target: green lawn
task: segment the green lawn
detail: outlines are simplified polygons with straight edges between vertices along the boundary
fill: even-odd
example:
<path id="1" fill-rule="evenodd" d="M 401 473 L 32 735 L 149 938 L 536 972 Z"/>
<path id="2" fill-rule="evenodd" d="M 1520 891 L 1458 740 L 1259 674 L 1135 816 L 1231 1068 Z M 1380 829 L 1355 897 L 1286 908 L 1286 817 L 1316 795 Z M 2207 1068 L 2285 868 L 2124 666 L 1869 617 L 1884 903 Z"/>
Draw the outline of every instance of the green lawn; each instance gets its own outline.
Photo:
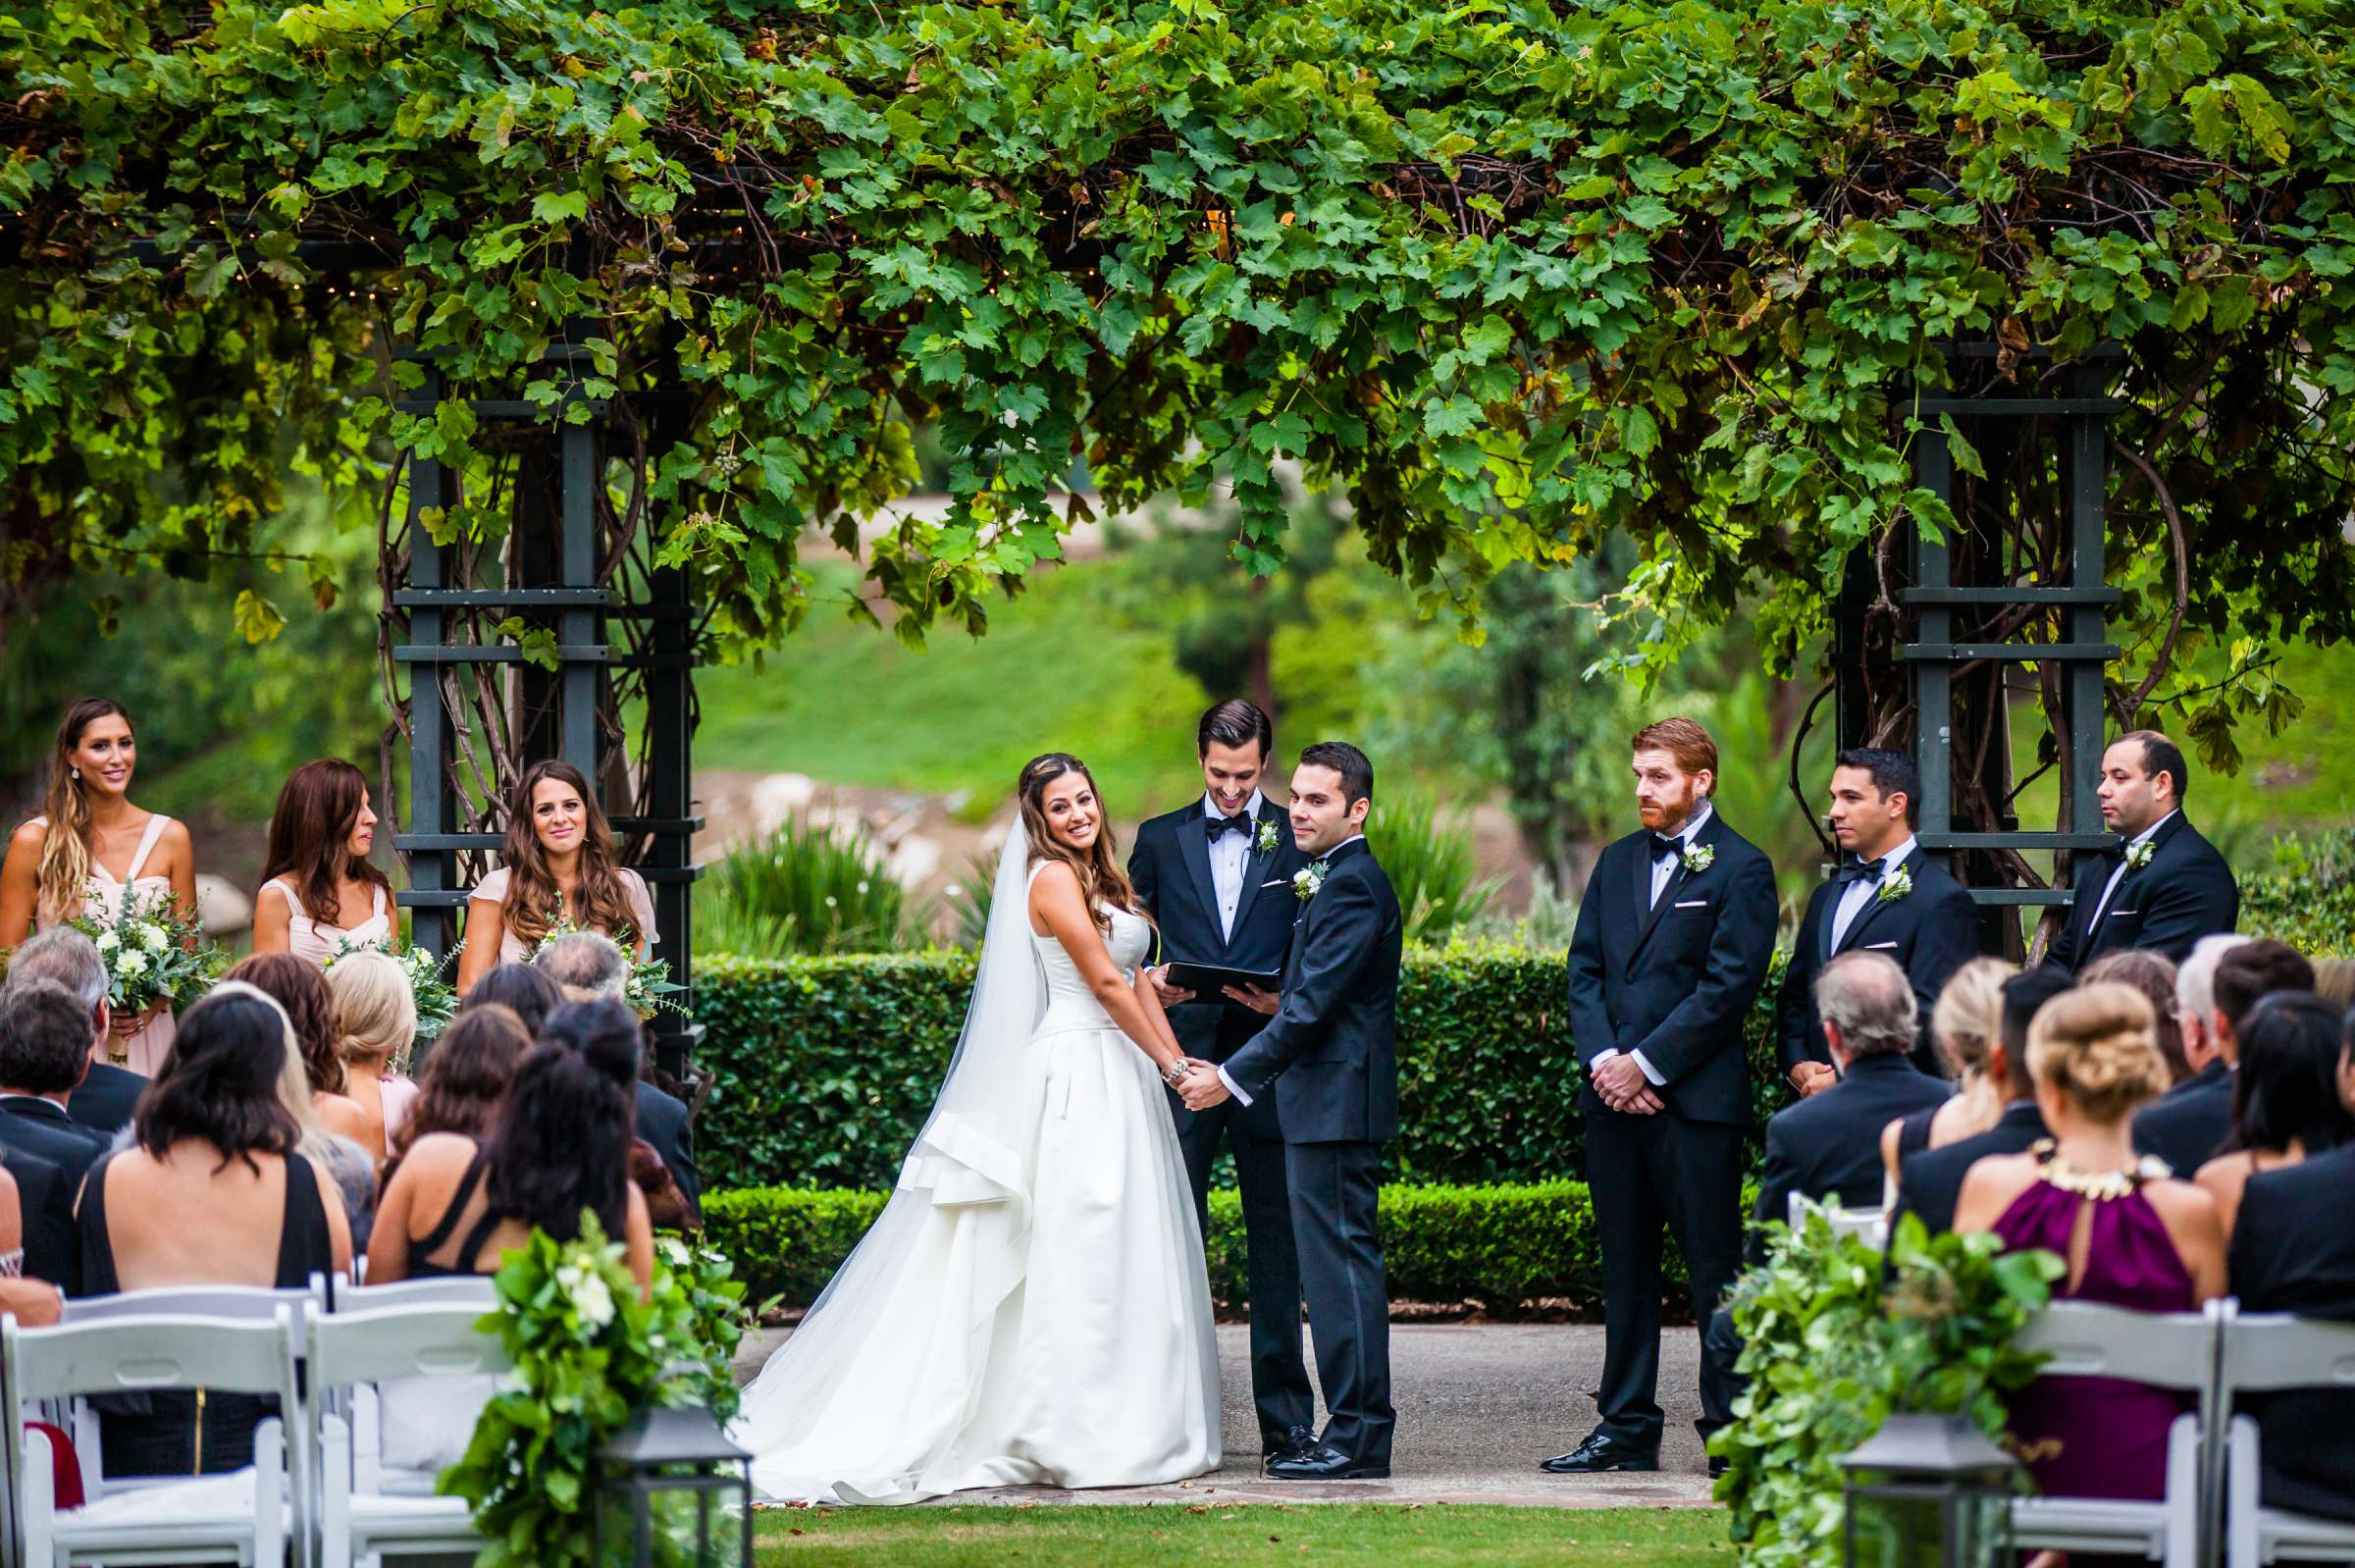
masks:
<path id="1" fill-rule="evenodd" d="M 1714 1508 L 1572 1510 L 1450 1505 L 1323 1504 L 1300 1506 L 1075 1506 L 788 1510 L 763 1512 L 758 1524 L 758 1561 L 766 1568 L 794 1565 L 871 1565 L 875 1568 L 994 1568 L 1014 1562 L 1045 1568 L 1141 1568 L 1150 1565 L 1314 1563 L 1320 1568 L 1408 1568 L 1425 1564 L 1487 1568 L 1562 1564 L 1570 1568 L 1673 1568 L 1733 1563 L 1724 1513 Z"/>

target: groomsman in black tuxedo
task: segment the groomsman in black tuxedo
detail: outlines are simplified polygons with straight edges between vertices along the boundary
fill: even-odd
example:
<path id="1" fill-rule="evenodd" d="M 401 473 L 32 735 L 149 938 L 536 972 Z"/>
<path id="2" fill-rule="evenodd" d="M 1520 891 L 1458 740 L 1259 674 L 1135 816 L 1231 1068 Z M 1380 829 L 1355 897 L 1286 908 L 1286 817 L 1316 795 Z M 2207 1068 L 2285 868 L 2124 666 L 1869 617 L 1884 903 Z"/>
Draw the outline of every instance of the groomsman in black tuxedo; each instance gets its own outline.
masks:
<path id="1" fill-rule="evenodd" d="M 1779 904 L 1768 857 L 1734 832 L 1710 806 L 1718 756 L 1708 732 L 1687 718 L 1649 724 L 1633 739 L 1636 795 L 1643 830 L 1605 848 L 1584 891 L 1568 956 L 1568 1015 L 1584 1084 L 1587 1170 L 1602 1254 L 1606 1335 L 1599 1423 L 1574 1451 L 1542 1462 L 1553 1474 L 1657 1469 L 1663 1415 L 1657 1401 L 1661 1227 L 1673 1233 L 1690 1269 L 1695 1319 L 1705 1324 L 1738 1272 L 1741 1253 L 1740 1188 L 1751 1093 L 1742 1040 L 1742 1021 L 1763 983 L 1775 941 Z M 1703 1385 L 1702 1437 L 1730 1419 L 1712 1385 Z"/>
<path id="2" fill-rule="evenodd" d="M 1838 755 L 1831 784 L 1828 824 L 1844 855 L 1837 872 L 1811 895 L 1796 934 L 1794 951 L 1777 998 L 1779 1064 L 1804 1098 L 1836 1082 L 1814 998 L 1814 983 L 1832 958 L 1851 951 L 1881 953 L 1904 968 L 1911 984 L 1922 1029 L 1910 1055 L 1916 1069 L 1941 1073 L 1927 1039 L 1927 1021 L 1938 996 L 1953 972 L 1977 952 L 1977 913 L 1968 892 L 1918 846 L 1910 822 L 1919 792 L 1919 772 L 1910 756 L 1892 749 L 1858 748 Z"/>
<path id="3" fill-rule="evenodd" d="M 1260 787 L 1272 751 L 1272 721 L 1254 703 L 1234 699 L 1205 711 L 1197 727 L 1197 755 L 1205 786 L 1199 801 L 1141 824 L 1127 867 L 1130 881 L 1160 929 L 1162 964 L 1151 971 L 1178 1043 L 1189 1058 L 1223 1064 L 1266 1021 L 1245 997 L 1205 997 L 1166 983 L 1168 963 L 1181 962 L 1272 972 L 1282 968 L 1299 912 L 1291 878 L 1306 862 L 1295 847 L 1288 813 L 1266 799 Z M 1246 1235 L 1253 1385 L 1264 1460 L 1298 1455 L 1314 1444 L 1314 1402 L 1299 1331 L 1301 1286 L 1285 1173 L 1284 1137 L 1276 1096 L 1190 1112 L 1173 1090 L 1170 1101 L 1204 1234 L 1212 1171 L 1223 1139 L 1232 1148 Z"/>
<path id="4" fill-rule="evenodd" d="M 2073 976 L 2104 952 L 2120 948 L 2156 950 L 2180 965 L 2201 936 L 2234 929 L 2239 902 L 2236 883 L 2224 857 L 2188 823 L 2181 810 L 2189 777 L 2183 754 L 2160 732 L 2128 732 L 2106 751 L 2098 793 L 2105 821 L 2121 842 L 2091 860 L 2076 875 L 2069 918 L 2045 960 Z"/>
<path id="5" fill-rule="evenodd" d="M 1330 741 L 1304 750 L 1291 783 L 1289 815 L 1305 864 L 1291 893 L 1299 912 L 1285 964 L 1281 998 L 1263 1028 L 1220 1067 L 1198 1062 L 1178 1084 L 1187 1105 L 1198 1113 L 1232 1097 L 1248 1106 L 1273 1097 L 1282 1114 L 1294 1236 L 1329 1424 L 1309 1448 L 1265 1463 L 1271 1478 L 1306 1480 L 1381 1479 L 1389 1475 L 1395 1416 L 1390 1396 L 1387 1281 L 1378 1220 L 1382 1144 L 1398 1135 L 1395 1006 L 1404 927 L 1397 899 L 1362 833 L 1373 791 L 1373 766 L 1355 746 Z M 1270 1001 L 1258 992 L 1251 1005 L 1264 1010 Z"/>

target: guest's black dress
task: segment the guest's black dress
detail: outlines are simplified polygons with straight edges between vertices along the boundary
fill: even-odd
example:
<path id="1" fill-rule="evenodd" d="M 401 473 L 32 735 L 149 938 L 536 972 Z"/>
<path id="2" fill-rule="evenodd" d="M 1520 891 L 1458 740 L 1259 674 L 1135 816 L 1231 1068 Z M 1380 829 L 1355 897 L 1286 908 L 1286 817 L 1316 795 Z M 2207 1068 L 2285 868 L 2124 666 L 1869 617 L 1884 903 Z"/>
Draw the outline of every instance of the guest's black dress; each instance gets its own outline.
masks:
<path id="1" fill-rule="evenodd" d="M 101 1451 L 105 1473 L 111 1476 L 222 1474 L 252 1464 L 254 1427 L 280 1412 L 275 1396 L 199 1389 L 100 1396 L 90 1401 L 101 1417 Z M 332 1236 L 311 1162 L 299 1157 L 287 1159 L 285 1208 L 274 1284 L 282 1289 L 306 1286 L 313 1272 L 327 1274 L 334 1268 Z M 109 1294 L 121 1290 L 106 1216 L 106 1180 L 114 1154 L 92 1166 L 78 1211 L 85 1295 Z"/>

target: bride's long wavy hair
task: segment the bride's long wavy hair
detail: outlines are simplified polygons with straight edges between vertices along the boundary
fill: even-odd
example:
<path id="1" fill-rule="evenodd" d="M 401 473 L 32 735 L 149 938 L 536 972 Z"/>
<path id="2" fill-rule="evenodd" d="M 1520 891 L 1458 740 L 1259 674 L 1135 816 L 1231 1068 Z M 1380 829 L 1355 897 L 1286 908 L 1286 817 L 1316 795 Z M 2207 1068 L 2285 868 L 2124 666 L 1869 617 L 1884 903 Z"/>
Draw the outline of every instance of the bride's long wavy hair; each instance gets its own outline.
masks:
<path id="1" fill-rule="evenodd" d="M 1120 908 L 1151 921 L 1150 913 L 1143 908 L 1119 860 L 1115 836 L 1103 796 L 1086 764 L 1070 754 L 1052 753 L 1037 757 L 1023 766 L 1018 781 L 1018 799 L 1032 864 L 1054 859 L 1072 866 L 1079 879 L 1083 897 L 1100 929 L 1110 932 L 1109 908 Z M 1045 815 L 1044 795 L 1048 785 L 1072 772 L 1084 777 L 1095 794 L 1100 822 L 1098 834 L 1083 859 L 1053 835 Z"/>

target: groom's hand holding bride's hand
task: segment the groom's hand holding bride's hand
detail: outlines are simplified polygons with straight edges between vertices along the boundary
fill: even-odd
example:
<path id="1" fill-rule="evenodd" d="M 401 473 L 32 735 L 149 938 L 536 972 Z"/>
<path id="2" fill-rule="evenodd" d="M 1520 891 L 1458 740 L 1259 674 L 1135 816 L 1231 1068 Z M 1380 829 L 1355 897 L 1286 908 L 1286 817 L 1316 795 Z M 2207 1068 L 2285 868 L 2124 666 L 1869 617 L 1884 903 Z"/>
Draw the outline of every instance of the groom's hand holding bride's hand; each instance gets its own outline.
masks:
<path id="1" fill-rule="evenodd" d="M 1190 1111 L 1201 1111 L 1215 1107 L 1230 1098 L 1230 1093 L 1213 1064 L 1196 1059 L 1188 1059 L 1186 1071 L 1177 1085 L 1178 1094 Z"/>

